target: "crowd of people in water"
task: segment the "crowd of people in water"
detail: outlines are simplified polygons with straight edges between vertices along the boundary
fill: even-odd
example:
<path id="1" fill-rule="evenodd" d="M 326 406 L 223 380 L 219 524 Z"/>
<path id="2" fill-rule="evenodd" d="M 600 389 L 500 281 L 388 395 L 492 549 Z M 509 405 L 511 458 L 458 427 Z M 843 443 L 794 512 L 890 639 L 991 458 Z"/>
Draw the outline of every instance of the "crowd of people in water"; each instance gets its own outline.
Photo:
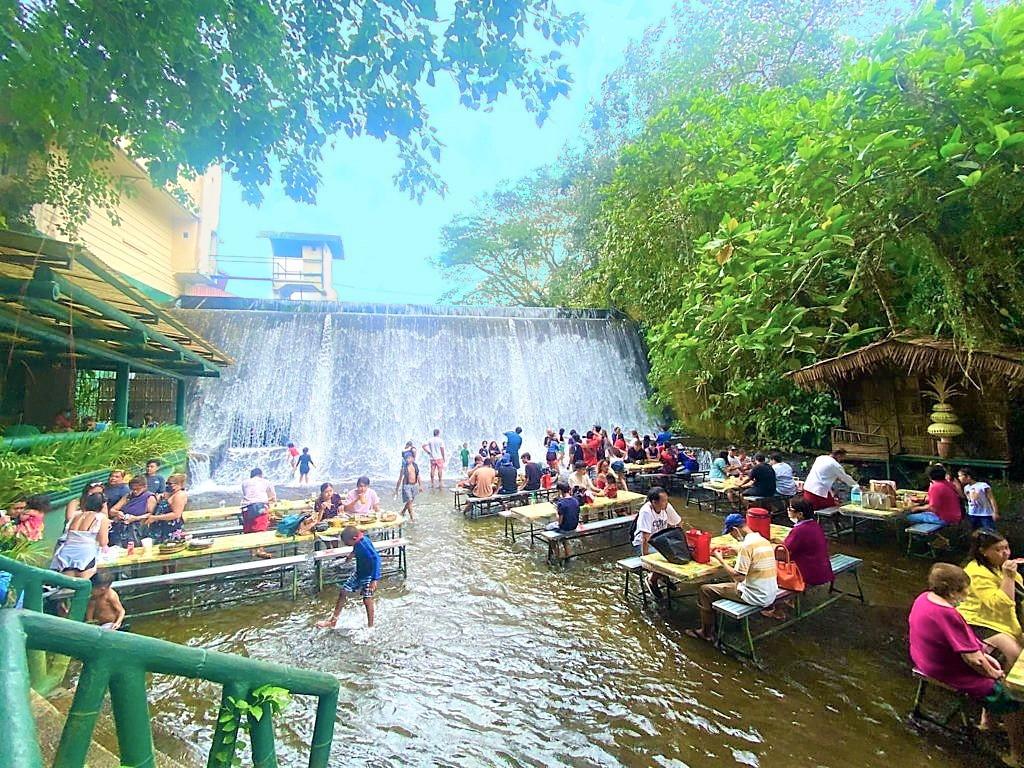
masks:
<path id="1" fill-rule="evenodd" d="M 715 641 L 714 601 L 726 598 L 761 608 L 766 616 L 785 619 L 791 606 L 779 598 L 781 586 L 777 546 L 782 546 L 806 588 L 833 582 L 827 536 L 817 520 L 817 512 L 841 504 L 833 486 L 840 482 L 856 493 L 858 482 L 844 467 L 842 449 L 817 457 L 801 481 L 781 454 L 728 449 L 712 454 L 683 447 L 667 429 L 650 436 L 597 425 L 585 431 L 547 429 L 539 456 L 523 450 L 523 430 L 519 426 L 473 449 L 464 441 L 452 456 L 438 428 L 419 446 L 411 439 L 404 446 L 394 493 L 405 519 L 415 519 L 415 501 L 425 486 L 419 461 L 428 462 L 430 488 L 444 489 L 449 460 L 457 455 L 461 472 L 453 485 L 476 499 L 556 489 L 554 530 L 567 532 L 579 529 L 582 507 L 600 497 L 612 498 L 629 488 L 628 468 L 653 480 L 635 517 L 630 542 L 636 555 L 649 555 L 662 532 L 688 527 L 668 498 L 672 478 L 733 481 L 728 487 L 734 510 L 725 517 L 721 533 L 735 544 L 711 552 L 728 580 L 700 585 L 697 596 L 699 623 L 686 633 L 704 641 Z M 930 467 L 928 492 L 907 510 L 906 521 L 971 529 L 970 548 L 964 567 L 940 562 L 931 567 L 927 589 L 914 602 L 909 614 L 909 652 L 919 672 L 977 700 L 982 706 L 981 730 L 991 730 L 1002 717 L 1011 747 L 1003 763 L 1024 766 L 1024 712 L 1003 684 L 1024 648 L 1020 613 L 1024 582 L 1005 536 L 995 531 L 1000 512 L 993 490 L 972 468 Z M 112 470 L 106 483 L 91 483 L 67 507 L 49 567 L 64 574 L 94 580 L 87 620 L 112 629 L 120 628 L 126 615 L 107 569 L 96 571 L 100 552 L 113 545 L 130 548 L 145 537 L 164 542 L 181 535 L 188 497 L 183 474 L 160 475 L 160 461 L 150 460 L 143 472 L 129 479 L 122 470 Z M 350 593 L 362 599 L 370 626 L 374 620 L 374 594 L 381 575 L 381 555 L 356 525 L 345 525 L 340 536 L 356 566 L 342 587 L 332 616 L 318 626 L 334 627 Z M 382 501 L 365 475 L 344 495 L 331 482 L 323 482 L 297 532 L 321 531 L 335 518 L 379 516 Z M 273 484 L 255 467 L 241 485 L 242 532 L 254 533 L 271 529 L 270 507 L 278 498 Z M 0 532 L 33 542 L 42 539 L 50 502 L 44 494 L 19 499 L 0 514 Z M 767 536 L 742 509 L 765 499 L 782 499 L 791 525 L 785 536 Z M 308 449 L 288 444 L 289 457 L 302 485 L 315 465 Z M 656 600 L 666 600 L 674 587 L 667 577 L 651 572 L 647 583 Z M 255 556 L 270 557 L 261 547 Z"/>

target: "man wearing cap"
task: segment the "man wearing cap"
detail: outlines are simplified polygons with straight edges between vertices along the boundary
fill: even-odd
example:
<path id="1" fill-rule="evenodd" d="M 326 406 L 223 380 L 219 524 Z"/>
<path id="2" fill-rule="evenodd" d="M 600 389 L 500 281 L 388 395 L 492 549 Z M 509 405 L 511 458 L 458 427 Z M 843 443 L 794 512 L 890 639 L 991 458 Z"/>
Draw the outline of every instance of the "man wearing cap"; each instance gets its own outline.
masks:
<path id="1" fill-rule="evenodd" d="M 688 630 L 687 634 L 711 642 L 715 641 L 715 618 L 712 606 L 715 601 L 722 598 L 766 608 L 773 606 L 778 594 L 776 564 L 773 544 L 748 528 L 744 515 L 733 513 L 726 517 L 723 532 L 738 540 L 737 555 L 734 566 L 730 566 L 713 550 L 712 555 L 731 577 L 732 582 L 702 585 L 698 594 L 698 603 L 701 619 L 701 627 L 696 630 Z"/>

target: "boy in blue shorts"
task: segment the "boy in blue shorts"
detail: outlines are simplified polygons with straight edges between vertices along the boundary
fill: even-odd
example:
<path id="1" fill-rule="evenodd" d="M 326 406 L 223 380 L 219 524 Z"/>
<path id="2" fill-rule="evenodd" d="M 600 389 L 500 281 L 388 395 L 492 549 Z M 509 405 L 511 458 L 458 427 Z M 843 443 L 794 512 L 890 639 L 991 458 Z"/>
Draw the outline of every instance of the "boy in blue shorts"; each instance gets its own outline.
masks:
<path id="1" fill-rule="evenodd" d="M 368 628 L 374 625 L 374 593 L 381 574 L 381 558 L 373 544 L 363 533 L 353 526 L 348 526 L 340 533 L 343 545 L 352 547 L 352 552 L 346 559 L 346 563 L 354 557 L 356 561 L 356 569 L 347 581 L 343 584 L 331 619 L 318 622 L 316 626 L 320 628 L 331 628 L 335 627 L 341 612 L 346 604 L 348 593 L 360 593 L 367 616 Z"/>

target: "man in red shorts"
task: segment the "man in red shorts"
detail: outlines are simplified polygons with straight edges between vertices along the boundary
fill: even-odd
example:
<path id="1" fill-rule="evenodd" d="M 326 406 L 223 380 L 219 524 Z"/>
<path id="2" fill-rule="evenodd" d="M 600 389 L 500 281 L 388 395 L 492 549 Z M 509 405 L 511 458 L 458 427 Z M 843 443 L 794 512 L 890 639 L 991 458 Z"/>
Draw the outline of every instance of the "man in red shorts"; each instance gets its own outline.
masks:
<path id="1" fill-rule="evenodd" d="M 838 506 L 838 502 L 832 494 L 832 487 L 836 480 L 841 480 L 852 488 L 859 485 L 856 480 L 847 474 L 840 463 L 846 455 L 846 451 L 842 449 L 835 449 L 829 454 L 820 456 L 816 458 L 804 482 L 803 497 L 817 510 Z"/>
<path id="2" fill-rule="evenodd" d="M 268 510 L 269 504 L 276 501 L 276 495 L 273 485 L 264 477 L 261 468 L 254 468 L 250 474 L 250 478 L 241 483 L 242 495 L 242 517 L 244 533 L 251 533 L 267 531 L 269 527 L 269 519 Z M 273 556 L 261 547 L 255 551 L 255 555 L 262 558 L 269 558 Z"/>

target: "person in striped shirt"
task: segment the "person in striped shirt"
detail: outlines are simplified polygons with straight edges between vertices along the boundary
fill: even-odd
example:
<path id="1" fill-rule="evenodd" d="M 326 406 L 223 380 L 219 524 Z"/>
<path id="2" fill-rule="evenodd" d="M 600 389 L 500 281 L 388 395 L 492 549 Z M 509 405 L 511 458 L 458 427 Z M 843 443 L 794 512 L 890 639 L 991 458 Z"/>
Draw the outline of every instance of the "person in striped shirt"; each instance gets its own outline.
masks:
<path id="1" fill-rule="evenodd" d="M 690 630 L 687 634 L 714 643 L 715 621 L 712 605 L 715 601 L 722 598 L 770 609 L 774 603 L 778 593 L 776 563 L 773 544 L 747 527 L 746 519 L 742 514 L 732 513 L 726 517 L 723 532 L 739 541 L 735 563 L 732 567 L 714 551 L 712 555 L 733 580 L 726 583 L 702 585 L 698 594 L 698 605 L 700 610 L 701 626 L 696 630 Z"/>

